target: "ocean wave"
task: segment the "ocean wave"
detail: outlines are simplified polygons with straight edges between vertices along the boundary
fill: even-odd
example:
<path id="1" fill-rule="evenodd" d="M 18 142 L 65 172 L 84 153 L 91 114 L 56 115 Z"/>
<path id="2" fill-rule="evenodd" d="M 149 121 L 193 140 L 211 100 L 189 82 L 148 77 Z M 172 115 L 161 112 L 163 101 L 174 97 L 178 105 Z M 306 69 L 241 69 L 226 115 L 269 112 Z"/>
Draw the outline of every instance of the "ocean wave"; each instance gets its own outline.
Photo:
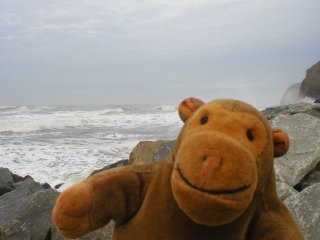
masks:
<path id="1" fill-rule="evenodd" d="M 88 176 L 92 171 L 115 161 L 128 158 L 133 147 L 141 140 L 174 139 L 182 124 L 176 110 L 168 108 L 158 109 L 153 106 L 130 106 L 76 107 L 63 106 L 54 108 L 38 107 L 29 107 L 29 112 L 16 114 L 0 114 L 0 157 L 2 164 L 20 175 L 32 175 L 37 181 L 47 182 L 53 186 L 65 182 L 61 189 Z M 17 110 L 16 106 L 10 110 Z"/>
<path id="2" fill-rule="evenodd" d="M 177 111 L 177 107 L 172 105 L 164 105 L 162 106 L 158 106 L 154 108 L 157 110 L 159 110 L 169 112 Z"/>
<path id="3" fill-rule="evenodd" d="M 17 107 L 15 106 L 0 106 L 0 110 L 3 109 L 9 109 Z"/>
<path id="4" fill-rule="evenodd" d="M 131 114 L 125 114 L 122 108 L 117 108 L 115 109 L 107 109 L 95 111 L 59 111 L 39 114 L 27 112 L 24 114 L 1 117 L 0 120 L 0 133 L 11 132 L 19 133 L 20 132 L 29 132 L 58 129 L 71 128 L 87 128 L 96 127 L 132 129 L 166 125 L 171 124 L 177 124 L 179 122 L 178 114 L 175 112 L 139 113 Z"/>
<path id="5" fill-rule="evenodd" d="M 124 111 L 123 109 L 119 107 L 120 108 L 110 109 L 105 109 L 97 112 L 100 112 L 100 114 L 104 115 L 112 113 L 123 113 Z"/>
<path id="6" fill-rule="evenodd" d="M 8 107 L 1 107 L 1 112 L 7 114 L 22 114 L 29 113 L 30 111 L 30 109 L 26 106 L 10 106 Z"/>
<path id="7" fill-rule="evenodd" d="M 2 106 L 4 107 L 0 107 L 0 112 L 3 116 L 3 114 L 14 115 L 20 115 L 32 113 L 39 112 L 43 110 L 39 108 L 31 108 L 27 106 L 7 106 L 9 107 Z"/>

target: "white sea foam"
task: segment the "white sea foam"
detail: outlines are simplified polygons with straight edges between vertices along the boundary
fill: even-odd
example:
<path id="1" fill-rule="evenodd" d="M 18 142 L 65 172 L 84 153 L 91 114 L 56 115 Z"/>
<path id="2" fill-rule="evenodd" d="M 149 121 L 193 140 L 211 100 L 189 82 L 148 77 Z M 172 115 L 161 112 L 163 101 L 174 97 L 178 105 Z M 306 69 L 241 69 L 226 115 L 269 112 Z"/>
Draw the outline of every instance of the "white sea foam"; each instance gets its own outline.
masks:
<path id="1" fill-rule="evenodd" d="M 156 109 L 164 111 L 170 111 L 168 112 L 177 111 L 177 107 L 176 106 L 168 105 L 166 106 L 157 106 Z"/>
<path id="2" fill-rule="evenodd" d="M 2 109 L 6 109 L 15 108 L 15 106 L 0 106 L 0 111 Z"/>
<path id="3" fill-rule="evenodd" d="M 87 146 L 68 144 L 63 144 L 59 141 L 55 143 L 51 143 L 36 144 L 32 143 L 10 144 L 0 148 L 0 153 L 1 165 L 6 167 L 22 176 L 30 175 L 36 180 L 42 182 L 47 182 L 54 186 L 57 184 L 66 182 L 73 183 L 87 177 L 94 169 L 102 167 L 117 160 L 128 158 L 129 150 L 137 143 L 133 141 L 123 141 L 122 143 L 106 145 L 102 145 L 102 142 L 94 144 L 88 144 Z"/>
<path id="4" fill-rule="evenodd" d="M 0 120 L 0 132 L 24 132 L 41 131 L 51 129 L 61 129 L 73 127 L 82 127 L 86 128 L 91 127 L 119 127 L 123 128 L 140 127 L 156 124 L 161 125 L 171 123 L 176 121 L 177 116 L 175 112 L 163 113 L 132 114 L 123 114 L 123 109 L 118 109 L 114 110 L 90 111 L 74 111 L 70 112 L 66 111 L 62 111 L 46 114 L 26 114 L 2 117 Z"/>
<path id="5" fill-rule="evenodd" d="M 312 103 L 314 103 L 316 99 L 309 97 L 305 97 L 299 100 L 301 101 L 298 102 Z"/>
<path id="6" fill-rule="evenodd" d="M 141 140 L 175 139 L 182 124 L 175 108 L 165 107 L 161 109 L 154 107 L 131 107 L 125 106 L 121 107 L 91 108 L 85 107 L 30 107 L 26 108 L 16 107 L 3 109 L 0 113 L 0 167 L 7 167 L 12 171 L 20 175 L 31 175 L 36 181 L 47 182 L 53 186 L 60 183 L 65 183 L 63 188 L 86 177 L 95 169 L 101 168 L 117 160 L 126 159 L 134 146 Z"/>

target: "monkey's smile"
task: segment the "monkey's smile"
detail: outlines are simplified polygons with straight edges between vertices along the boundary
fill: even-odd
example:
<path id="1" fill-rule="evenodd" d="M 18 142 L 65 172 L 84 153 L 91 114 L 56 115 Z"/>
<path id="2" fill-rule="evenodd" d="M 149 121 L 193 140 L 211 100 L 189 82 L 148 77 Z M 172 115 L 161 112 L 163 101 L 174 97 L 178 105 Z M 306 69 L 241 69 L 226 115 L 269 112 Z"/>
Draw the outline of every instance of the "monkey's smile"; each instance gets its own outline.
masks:
<path id="1" fill-rule="evenodd" d="M 177 164 L 176 168 L 175 168 L 179 174 L 182 180 L 189 186 L 194 189 L 198 191 L 212 195 L 229 195 L 238 193 L 246 191 L 250 186 L 251 185 L 244 185 L 238 188 L 234 189 L 228 189 L 216 190 L 204 189 L 196 186 L 189 181 L 183 174 L 178 164 Z"/>

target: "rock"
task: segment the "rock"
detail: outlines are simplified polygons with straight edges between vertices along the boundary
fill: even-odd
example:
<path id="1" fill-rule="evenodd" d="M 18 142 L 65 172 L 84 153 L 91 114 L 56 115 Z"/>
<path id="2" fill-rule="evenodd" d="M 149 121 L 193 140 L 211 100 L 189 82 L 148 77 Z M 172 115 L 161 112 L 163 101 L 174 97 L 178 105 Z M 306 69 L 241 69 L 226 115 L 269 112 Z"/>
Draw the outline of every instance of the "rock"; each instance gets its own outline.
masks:
<path id="1" fill-rule="evenodd" d="M 299 192 L 292 187 L 288 185 L 288 184 L 284 182 L 284 179 L 280 176 L 276 176 L 276 188 L 278 195 L 281 200 L 284 200 L 289 197 L 297 193 Z"/>
<path id="2" fill-rule="evenodd" d="M 312 171 L 305 176 L 299 184 L 295 187 L 298 191 L 302 191 L 304 189 L 313 185 L 313 184 L 320 183 L 320 162 Z"/>
<path id="3" fill-rule="evenodd" d="M 299 194 L 295 194 L 287 198 L 284 202 L 287 206 L 295 218 L 298 224 L 304 232 L 306 239 L 315 240 L 319 239 L 320 233 L 319 222 L 320 224 L 320 182 L 312 186 L 305 189 L 301 192 Z"/>
<path id="4" fill-rule="evenodd" d="M 315 99 L 319 99 L 320 97 L 320 62 L 318 62 L 307 70 L 305 79 L 302 81 L 300 89 L 300 96 L 305 97 L 310 97 Z"/>
<path id="5" fill-rule="evenodd" d="M 55 190 L 50 188 L 50 184 L 40 184 L 36 182 L 30 177 L 22 177 L 11 173 L 8 169 L 0 168 L 0 184 L 7 183 L 9 182 L 10 189 L 5 193 L 7 194 L 0 195 L 0 239 L 7 240 L 25 239 L 54 240 L 63 240 L 65 239 L 58 231 L 52 221 L 52 210 L 59 193 Z M 112 222 L 105 227 L 78 239 L 82 240 L 87 240 L 102 239 L 111 240 L 114 223 Z"/>
<path id="6" fill-rule="evenodd" d="M 300 102 L 300 103 L 275 107 L 271 108 L 268 108 L 262 111 L 262 112 L 268 120 L 270 120 L 277 116 L 282 115 L 293 115 L 299 113 L 304 113 L 320 118 L 320 105 L 318 104 L 306 103 Z"/>
<path id="7" fill-rule="evenodd" d="M 56 184 L 54 187 L 54 189 L 58 189 L 65 183 L 58 183 L 60 184 Z"/>
<path id="8" fill-rule="evenodd" d="M 33 178 L 31 176 L 27 175 L 24 177 L 17 175 L 13 173 L 12 174 L 13 180 L 15 183 L 26 180 L 28 178 Z"/>
<path id="9" fill-rule="evenodd" d="M 11 172 L 6 168 L 0 168 L 0 196 L 14 189 L 14 183 Z"/>
<path id="10" fill-rule="evenodd" d="M 300 98 L 301 100 L 300 95 L 299 97 L 301 83 L 297 83 L 292 85 L 291 85 L 286 91 L 282 97 L 281 101 L 280 102 L 281 105 L 289 104 L 293 104 L 299 102 Z"/>
<path id="11" fill-rule="evenodd" d="M 128 165 L 128 160 L 126 159 L 122 160 L 121 160 L 106 166 L 100 169 L 94 170 L 90 175 L 90 176 L 102 171 L 103 171 L 113 168 L 117 167 L 124 166 Z"/>
<path id="12" fill-rule="evenodd" d="M 169 154 L 171 151 L 176 142 L 175 140 L 171 141 L 166 141 L 160 145 L 157 151 L 153 154 L 154 161 L 160 161 L 166 159 Z"/>
<path id="13" fill-rule="evenodd" d="M 40 185 L 45 189 L 51 189 L 51 186 L 47 183 L 42 184 Z"/>
<path id="14" fill-rule="evenodd" d="M 80 238 L 77 239 L 79 240 L 112 240 L 113 229 L 114 227 L 114 223 L 112 220 L 109 224 L 104 227 L 100 229 L 90 233 Z M 47 239 L 56 240 L 65 240 L 66 238 L 61 235 L 54 225 L 53 224 L 52 230 L 50 233 L 50 237 L 52 237 Z"/>
<path id="15" fill-rule="evenodd" d="M 276 189 L 279 197 L 282 201 L 291 196 L 299 192 L 297 191 L 293 188 L 284 182 L 276 182 Z"/>
<path id="16" fill-rule="evenodd" d="M 154 153 L 158 151 L 158 150 L 162 144 L 166 143 L 167 142 L 163 140 L 159 140 L 157 141 L 142 141 L 137 144 L 134 148 L 130 154 L 129 159 L 129 164 L 136 164 L 149 163 L 153 163 L 157 160 L 154 159 Z"/>
<path id="17" fill-rule="evenodd" d="M 44 189 L 40 184 L 35 182 L 32 178 L 27 178 L 24 182 L 19 182 L 15 185 L 15 189 L 0 197 L 0 234 L 2 238 L 7 240 L 16 239 L 45 239 L 45 238 L 49 231 L 51 226 L 51 213 L 53 205 L 58 194 L 59 193 L 52 189 Z"/>
<path id="18" fill-rule="evenodd" d="M 320 99 L 318 99 L 313 102 L 315 103 L 320 103 Z"/>
<path id="19" fill-rule="evenodd" d="M 320 161 L 320 119 L 304 113 L 300 113 L 292 115 L 280 115 L 273 118 L 270 122 L 273 127 L 282 129 L 288 133 L 290 140 L 290 145 L 288 153 L 283 156 L 283 157 L 275 159 L 274 164 L 276 174 L 281 176 L 287 184 L 293 187 L 299 183 Z"/>

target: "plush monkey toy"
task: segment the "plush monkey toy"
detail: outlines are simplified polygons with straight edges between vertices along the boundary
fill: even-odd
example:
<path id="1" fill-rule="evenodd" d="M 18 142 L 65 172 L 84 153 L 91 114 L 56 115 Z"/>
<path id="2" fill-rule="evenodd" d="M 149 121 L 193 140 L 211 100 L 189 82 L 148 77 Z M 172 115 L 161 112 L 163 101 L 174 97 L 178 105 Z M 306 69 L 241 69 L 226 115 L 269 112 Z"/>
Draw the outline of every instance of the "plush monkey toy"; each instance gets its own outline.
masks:
<path id="1" fill-rule="evenodd" d="M 280 130 L 271 128 L 263 115 L 250 105 L 236 100 L 222 99 L 206 103 L 194 98 L 189 98 L 180 103 L 179 114 L 184 124 L 173 150 L 166 160 L 159 163 L 121 167 L 96 174 L 62 192 L 57 201 L 53 211 L 53 218 L 62 234 L 70 238 L 76 238 L 102 227 L 112 219 L 115 221 L 113 240 L 206 240 L 210 239 L 223 240 L 299 240 L 304 238 L 293 218 L 286 207 L 277 196 L 273 163 L 274 158 L 287 153 L 289 142 L 287 134 Z"/>

